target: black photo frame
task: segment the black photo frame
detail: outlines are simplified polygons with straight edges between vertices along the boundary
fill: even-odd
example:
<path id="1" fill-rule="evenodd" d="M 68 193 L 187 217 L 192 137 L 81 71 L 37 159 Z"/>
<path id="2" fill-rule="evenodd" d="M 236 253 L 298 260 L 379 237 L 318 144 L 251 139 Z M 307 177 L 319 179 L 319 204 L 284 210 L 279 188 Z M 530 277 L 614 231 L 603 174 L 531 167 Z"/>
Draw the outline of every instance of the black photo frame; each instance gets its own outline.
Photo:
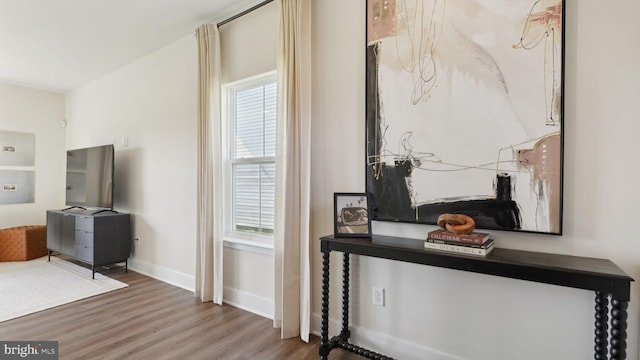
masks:
<path id="1" fill-rule="evenodd" d="M 370 199 L 366 193 L 334 193 L 334 237 L 371 237 Z"/>

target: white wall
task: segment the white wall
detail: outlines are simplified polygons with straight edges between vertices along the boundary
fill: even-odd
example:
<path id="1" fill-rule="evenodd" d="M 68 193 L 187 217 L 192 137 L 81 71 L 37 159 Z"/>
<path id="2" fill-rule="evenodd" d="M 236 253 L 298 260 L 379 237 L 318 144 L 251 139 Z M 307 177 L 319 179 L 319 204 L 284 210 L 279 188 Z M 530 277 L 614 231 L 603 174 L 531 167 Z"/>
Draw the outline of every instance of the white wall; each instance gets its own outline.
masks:
<path id="1" fill-rule="evenodd" d="M 223 252 L 224 272 L 224 287 L 223 302 L 227 303 L 273 320 L 274 312 L 274 261 L 272 249 L 262 249 L 241 244 L 226 243 Z"/>
<path id="2" fill-rule="evenodd" d="M 197 43 L 194 35 L 190 35 L 173 44 L 117 71 L 69 93 L 67 98 L 68 118 L 68 147 L 77 148 L 114 142 L 116 146 L 115 159 L 115 210 L 132 213 L 135 249 L 131 268 L 191 290 L 195 287 L 197 148 Z M 277 7 L 273 3 L 221 27 L 221 45 L 225 54 L 222 62 L 224 81 L 232 81 L 274 70 L 276 66 Z M 224 301 L 267 317 L 273 317 L 274 265 L 272 251 L 240 245 L 224 248 Z"/>
<path id="3" fill-rule="evenodd" d="M 580 359 L 593 358 L 593 322 L 594 294 L 587 291 L 355 256 L 352 296 L 352 322 L 355 342 L 403 359 Z M 633 230 L 640 190 L 635 183 L 640 171 L 634 158 L 636 137 L 640 131 L 637 103 L 640 92 L 640 68 L 636 65 L 640 54 L 640 42 L 634 41 L 634 34 L 640 33 L 640 24 L 633 18 L 640 10 L 640 3 L 634 0 L 620 0 L 612 7 L 593 0 L 568 0 L 566 7 L 566 47 L 564 235 L 560 237 L 492 231 L 499 247 L 596 257 L 609 258 L 634 278 L 640 279 L 640 247 Z M 365 1 L 322 0 L 313 2 L 314 55 L 312 177 L 312 230 L 314 239 L 332 232 L 333 191 L 364 191 L 365 47 Z M 628 322 L 627 359 L 638 359 L 639 287 L 633 283 Z M 374 233 L 421 238 L 433 227 L 374 222 Z M 318 241 L 314 243 L 313 269 L 314 329 L 319 333 L 321 265 Z M 331 320 L 340 321 L 340 283 L 336 280 L 331 287 Z M 387 304 L 383 307 L 371 305 L 371 286 L 385 287 Z M 340 279 L 340 256 L 333 254 L 332 280 Z"/>
<path id="4" fill-rule="evenodd" d="M 253 76 L 276 70 L 277 64 L 278 26 L 279 13 L 275 1 L 224 25 L 219 28 L 221 47 L 221 75 L 223 84 L 245 79 Z"/>
<path id="5" fill-rule="evenodd" d="M 196 218 L 196 100 L 197 50 L 194 36 L 190 35 L 115 72 L 71 92 L 67 96 L 67 147 L 76 148 L 111 143 L 115 144 L 114 209 L 132 214 L 133 236 L 139 240 L 134 242 L 134 254 L 131 267 L 137 270 L 189 289 L 194 289 Z"/>
<path id="6" fill-rule="evenodd" d="M 65 181 L 65 130 L 60 126 L 65 116 L 64 94 L 55 93 L 12 85 L 0 83 L 0 131 L 9 131 L 29 133 L 35 134 L 35 167 L 0 167 L 0 170 L 30 170 L 35 171 L 35 202 L 26 204 L 0 204 L 0 228 L 25 225 L 44 225 L 46 221 L 46 210 L 64 207 Z"/>

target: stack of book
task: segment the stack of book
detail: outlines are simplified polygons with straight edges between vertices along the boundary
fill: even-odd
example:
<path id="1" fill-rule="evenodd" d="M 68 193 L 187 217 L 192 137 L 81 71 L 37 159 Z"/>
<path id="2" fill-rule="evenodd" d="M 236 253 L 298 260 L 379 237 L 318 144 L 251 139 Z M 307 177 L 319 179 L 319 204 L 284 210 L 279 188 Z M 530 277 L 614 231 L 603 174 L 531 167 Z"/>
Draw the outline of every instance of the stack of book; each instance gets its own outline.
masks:
<path id="1" fill-rule="evenodd" d="M 494 241 L 490 237 L 490 233 L 474 232 L 467 234 L 455 234 L 443 229 L 438 229 L 428 233 L 428 237 L 424 244 L 425 249 L 431 249 L 455 253 L 482 256 L 488 255 L 494 249 Z"/>

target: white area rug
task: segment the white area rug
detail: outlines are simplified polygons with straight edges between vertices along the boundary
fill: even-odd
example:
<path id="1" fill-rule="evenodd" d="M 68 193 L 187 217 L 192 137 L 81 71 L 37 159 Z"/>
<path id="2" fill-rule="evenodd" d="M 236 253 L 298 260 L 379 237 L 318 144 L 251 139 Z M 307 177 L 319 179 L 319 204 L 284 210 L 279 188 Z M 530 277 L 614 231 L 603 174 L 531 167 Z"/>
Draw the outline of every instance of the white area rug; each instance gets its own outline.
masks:
<path id="1" fill-rule="evenodd" d="M 47 256 L 29 261 L 11 262 L 0 262 L 0 322 L 47 309 L 114 290 L 129 286 L 128 285 L 96 273 L 93 281 L 91 270 L 74 264 L 55 257 L 51 257 L 51 262 L 47 262 Z"/>

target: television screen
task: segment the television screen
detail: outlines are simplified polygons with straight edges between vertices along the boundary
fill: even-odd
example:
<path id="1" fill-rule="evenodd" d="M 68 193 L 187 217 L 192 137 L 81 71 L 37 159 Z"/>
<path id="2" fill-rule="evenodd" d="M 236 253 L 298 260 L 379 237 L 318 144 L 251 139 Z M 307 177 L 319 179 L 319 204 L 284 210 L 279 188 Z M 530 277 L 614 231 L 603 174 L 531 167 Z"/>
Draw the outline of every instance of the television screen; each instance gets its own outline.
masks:
<path id="1" fill-rule="evenodd" d="M 71 150 L 67 150 L 66 183 L 66 205 L 85 208 L 113 209 L 113 184 L 114 162 L 114 148 L 112 144 L 101 146 Z"/>

